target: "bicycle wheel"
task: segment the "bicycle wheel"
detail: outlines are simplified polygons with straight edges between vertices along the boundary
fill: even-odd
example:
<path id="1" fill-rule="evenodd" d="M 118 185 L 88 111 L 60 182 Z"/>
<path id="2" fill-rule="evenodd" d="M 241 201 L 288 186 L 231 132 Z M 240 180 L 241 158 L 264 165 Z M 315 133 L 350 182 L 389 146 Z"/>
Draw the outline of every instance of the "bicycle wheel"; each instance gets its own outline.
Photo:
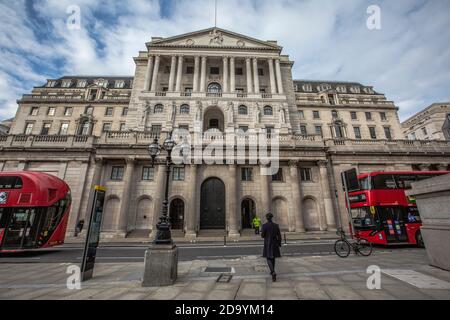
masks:
<path id="1" fill-rule="evenodd" d="M 373 248 L 371 243 L 365 239 L 358 239 L 357 244 L 357 251 L 363 256 L 370 256 L 372 253 Z"/>
<path id="2" fill-rule="evenodd" d="M 350 246 L 346 241 L 340 240 L 338 240 L 335 242 L 334 249 L 336 253 L 339 257 L 344 258 L 348 257 L 350 253 Z"/>

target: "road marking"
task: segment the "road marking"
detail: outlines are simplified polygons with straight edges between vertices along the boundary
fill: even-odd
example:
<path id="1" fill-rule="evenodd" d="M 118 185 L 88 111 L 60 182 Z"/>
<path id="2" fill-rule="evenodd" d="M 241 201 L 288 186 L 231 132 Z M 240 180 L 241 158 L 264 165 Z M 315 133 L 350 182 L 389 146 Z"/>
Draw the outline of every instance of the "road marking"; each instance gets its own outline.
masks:
<path id="1" fill-rule="evenodd" d="M 382 272 L 392 277 L 407 283 L 416 287 L 420 289 L 435 289 L 446 290 L 450 289 L 450 283 L 418 272 L 412 270 L 392 269 L 382 269 Z"/>

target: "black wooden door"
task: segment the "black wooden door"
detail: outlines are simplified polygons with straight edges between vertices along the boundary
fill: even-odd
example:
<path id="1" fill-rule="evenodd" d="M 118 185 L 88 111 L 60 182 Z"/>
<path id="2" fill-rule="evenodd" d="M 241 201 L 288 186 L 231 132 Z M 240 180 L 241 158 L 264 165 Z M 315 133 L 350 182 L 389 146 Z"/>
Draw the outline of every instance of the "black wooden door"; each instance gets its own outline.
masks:
<path id="1" fill-rule="evenodd" d="M 201 203 L 200 226 L 201 229 L 225 229 L 225 187 L 224 183 L 220 180 L 216 178 L 211 178 L 204 182 L 201 189 Z"/>

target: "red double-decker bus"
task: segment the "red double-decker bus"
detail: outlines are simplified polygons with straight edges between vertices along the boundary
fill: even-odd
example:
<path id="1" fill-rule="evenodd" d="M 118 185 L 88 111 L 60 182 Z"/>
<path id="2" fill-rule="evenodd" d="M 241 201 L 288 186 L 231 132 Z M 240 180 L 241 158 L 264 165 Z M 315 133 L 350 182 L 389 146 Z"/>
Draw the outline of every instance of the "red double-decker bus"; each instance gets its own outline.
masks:
<path id="1" fill-rule="evenodd" d="M 49 174 L 36 172 L 1 172 L 0 177 L 0 252 L 12 252 L 50 247 L 63 244 L 65 236 L 71 204 L 71 195 L 69 186 L 62 180 Z"/>
<path id="2" fill-rule="evenodd" d="M 395 244 L 415 244 L 423 247 L 423 242 L 420 230 L 422 223 L 415 199 L 405 195 L 405 190 L 410 189 L 413 182 L 431 178 L 439 175 L 450 174 L 450 171 L 432 172 L 421 172 L 375 172 L 358 175 L 359 187 L 360 190 L 349 193 L 349 199 L 353 224 L 356 236 L 367 239 L 371 243 L 384 245 Z"/>

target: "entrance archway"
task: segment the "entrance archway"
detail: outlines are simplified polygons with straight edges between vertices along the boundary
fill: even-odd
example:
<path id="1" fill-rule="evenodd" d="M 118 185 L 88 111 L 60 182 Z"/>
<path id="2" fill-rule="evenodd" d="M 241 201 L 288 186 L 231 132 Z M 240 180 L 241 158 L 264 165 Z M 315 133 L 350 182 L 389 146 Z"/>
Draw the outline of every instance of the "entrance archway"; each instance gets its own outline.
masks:
<path id="1" fill-rule="evenodd" d="M 225 185 L 220 179 L 216 178 L 210 178 L 203 183 L 201 187 L 201 201 L 200 224 L 200 229 L 225 229 L 226 220 L 225 215 Z"/>
<path id="2" fill-rule="evenodd" d="M 242 229 L 251 229 L 252 227 L 252 221 L 254 217 L 256 214 L 255 204 L 253 200 L 249 198 L 247 198 L 242 201 L 241 208 L 241 213 Z"/>
<path id="3" fill-rule="evenodd" d="M 170 211 L 169 209 L 170 214 L 171 228 L 175 230 L 183 230 L 184 228 L 184 224 L 185 206 L 184 201 L 178 198 L 176 198 L 171 202 L 170 207 Z"/>

